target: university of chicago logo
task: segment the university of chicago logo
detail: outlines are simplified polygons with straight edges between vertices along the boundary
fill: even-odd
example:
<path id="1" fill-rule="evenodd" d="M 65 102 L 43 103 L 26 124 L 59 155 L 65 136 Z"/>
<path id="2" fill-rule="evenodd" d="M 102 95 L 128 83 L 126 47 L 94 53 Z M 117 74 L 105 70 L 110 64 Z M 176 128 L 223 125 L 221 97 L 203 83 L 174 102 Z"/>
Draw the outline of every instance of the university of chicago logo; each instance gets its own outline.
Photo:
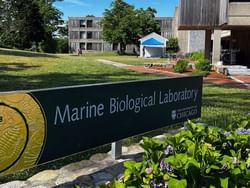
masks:
<path id="1" fill-rule="evenodd" d="M 177 115 L 176 114 L 176 110 L 173 110 L 171 116 L 173 121 L 174 120 L 175 120 Z"/>

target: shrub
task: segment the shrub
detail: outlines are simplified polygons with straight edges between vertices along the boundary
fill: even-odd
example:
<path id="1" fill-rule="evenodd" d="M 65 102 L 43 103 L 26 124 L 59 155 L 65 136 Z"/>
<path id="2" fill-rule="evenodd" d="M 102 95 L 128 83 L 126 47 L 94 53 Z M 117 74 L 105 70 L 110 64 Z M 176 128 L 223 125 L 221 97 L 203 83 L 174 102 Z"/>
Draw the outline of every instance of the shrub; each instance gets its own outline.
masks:
<path id="1" fill-rule="evenodd" d="M 190 58 L 191 56 L 191 60 L 195 61 L 204 60 L 205 58 L 204 53 L 201 51 L 197 51 L 199 52 L 195 52 L 191 53 Z"/>
<path id="2" fill-rule="evenodd" d="M 178 40 L 177 38 L 169 38 L 169 40 L 167 42 L 166 47 L 166 51 L 172 53 L 178 52 L 179 49 Z"/>
<path id="3" fill-rule="evenodd" d="M 203 60 L 199 60 L 199 62 L 195 64 L 195 68 L 200 71 L 210 71 L 212 66 L 210 63 L 210 61 L 206 59 L 201 59 Z"/>
<path id="4" fill-rule="evenodd" d="M 173 68 L 174 68 L 174 72 L 182 73 L 186 71 L 188 66 L 188 62 L 184 60 L 178 60 L 176 64 Z"/>
<path id="5" fill-rule="evenodd" d="M 142 187 L 149 188 L 157 187 L 180 188 L 191 187 L 195 188 L 202 187 L 219 187 L 223 188 L 232 187 L 250 187 L 250 180 L 250 125 L 248 121 L 237 122 L 238 127 L 230 126 L 230 129 L 226 131 L 219 128 L 206 126 L 205 124 L 194 123 L 190 121 L 186 125 L 186 129 L 182 130 L 178 133 L 174 135 L 167 136 L 164 142 L 155 138 L 144 138 L 142 146 L 145 151 L 142 162 L 126 161 L 124 164 L 125 169 L 123 178 L 118 181 L 114 181 L 109 185 L 103 186 L 108 188 L 119 187 Z"/>
<path id="6" fill-rule="evenodd" d="M 56 45 L 57 43 L 56 48 L 56 52 L 59 53 L 68 53 L 68 39 L 66 38 L 57 38 L 56 41 Z"/>

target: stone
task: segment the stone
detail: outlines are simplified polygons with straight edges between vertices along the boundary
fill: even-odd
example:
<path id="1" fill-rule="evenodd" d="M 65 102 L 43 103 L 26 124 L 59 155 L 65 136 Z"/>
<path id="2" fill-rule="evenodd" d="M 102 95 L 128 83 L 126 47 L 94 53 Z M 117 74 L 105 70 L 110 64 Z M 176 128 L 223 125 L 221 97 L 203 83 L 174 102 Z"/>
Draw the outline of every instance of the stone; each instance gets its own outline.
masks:
<path id="1" fill-rule="evenodd" d="M 56 181 L 55 179 L 55 184 L 58 185 L 63 184 L 67 182 L 71 182 L 73 181 L 78 177 L 75 173 L 71 172 L 64 171 L 63 173 L 60 173 L 59 177 L 57 177 Z"/>
<path id="2" fill-rule="evenodd" d="M 73 185 L 78 185 L 81 187 L 98 187 L 98 185 L 107 183 L 108 181 L 112 181 L 113 179 L 121 177 L 124 170 L 123 163 L 126 160 L 133 160 L 140 161 L 142 156 L 143 149 L 138 145 L 140 144 L 136 144 L 128 147 L 122 147 L 124 155 L 118 160 L 113 160 L 110 154 L 102 153 L 96 154 L 91 157 L 90 160 L 84 160 L 65 166 L 58 170 L 49 170 L 43 171 L 37 174 L 30 178 L 26 181 L 16 181 L 10 182 L 6 184 L 0 185 L 0 188 L 49 188 L 47 187 L 70 188 L 75 186 Z"/>
<path id="3" fill-rule="evenodd" d="M 127 153 L 129 151 L 128 147 L 123 146 L 122 149 L 122 153 Z"/>
<path id="4" fill-rule="evenodd" d="M 50 187 L 47 183 L 47 185 L 46 184 L 42 185 L 32 186 L 32 188 L 43 188 L 54 187 L 50 185 Z M 28 188 L 28 187 L 27 186 L 27 188 Z"/>
<path id="5" fill-rule="evenodd" d="M 160 141 L 164 141 L 166 139 L 166 135 L 159 135 L 157 136 L 153 137 L 160 140 Z"/>
<path id="6" fill-rule="evenodd" d="M 68 165 L 61 168 L 60 171 L 65 171 L 65 170 L 73 172 L 83 168 L 90 167 L 94 165 L 94 162 L 89 160 L 82 160 L 82 161 L 71 164 Z"/>
<path id="7" fill-rule="evenodd" d="M 99 162 L 105 160 L 112 160 L 111 156 L 109 154 L 105 153 L 97 153 L 99 154 L 94 154 L 94 155 L 90 157 L 90 160 L 95 162 Z"/>
<path id="8" fill-rule="evenodd" d="M 103 169 L 109 166 L 113 165 L 117 163 L 116 160 L 112 159 L 111 155 L 110 155 L 106 153 L 99 153 L 97 154 L 96 154 L 90 157 L 90 160 L 100 165 L 99 167 L 98 165 L 99 170 Z"/>
<path id="9" fill-rule="evenodd" d="M 43 171 L 35 175 L 28 179 L 28 181 L 32 182 L 37 181 L 47 182 L 56 178 L 59 174 L 59 170 L 46 170 L 44 171 Z"/>
<path id="10" fill-rule="evenodd" d="M 144 151 L 138 144 L 137 144 L 130 146 L 129 149 L 128 154 L 131 154 L 129 155 L 134 154 L 145 152 Z"/>
<path id="11" fill-rule="evenodd" d="M 108 174 L 112 174 L 115 178 L 116 177 L 120 174 L 123 173 L 124 169 L 123 162 L 116 164 L 105 169 L 104 170 L 104 171 L 110 173 Z"/>
<path id="12" fill-rule="evenodd" d="M 96 173 L 90 176 L 94 179 L 93 180 L 95 185 L 97 186 L 101 184 L 105 183 L 110 180 L 114 179 L 115 177 L 108 173 L 103 171 Z"/>
<path id="13" fill-rule="evenodd" d="M 24 181 L 14 181 L 0 185 L 0 188 L 19 188 L 27 186 L 26 185 Z"/>

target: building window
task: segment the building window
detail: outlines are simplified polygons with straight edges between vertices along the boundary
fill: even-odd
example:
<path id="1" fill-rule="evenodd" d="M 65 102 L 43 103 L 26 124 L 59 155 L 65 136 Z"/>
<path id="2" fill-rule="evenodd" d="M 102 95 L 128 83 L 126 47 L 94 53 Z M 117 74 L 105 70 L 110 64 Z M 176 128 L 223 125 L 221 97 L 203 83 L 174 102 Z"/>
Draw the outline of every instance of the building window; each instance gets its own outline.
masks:
<path id="1" fill-rule="evenodd" d="M 70 34 L 70 39 L 79 39 L 79 32 L 75 31 L 71 31 Z"/>
<path id="2" fill-rule="evenodd" d="M 84 20 L 80 20 L 80 27 L 81 27 L 85 28 L 86 26 L 86 21 Z"/>
<path id="3" fill-rule="evenodd" d="M 92 43 L 87 43 L 87 50 L 92 50 L 93 48 L 92 47 Z"/>
<path id="4" fill-rule="evenodd" d="M 85 43 L 80 43 L 80 48 L 81 50 L 85 50 L 86 48 L 85 47 Z"/>
<path id="5" fill-rule="evenodd" d="M 88 33 L 87 31 L 87 39 L 92 39 L 93 37 L 93 33 L 89 31 Z"/>
<path id="6" fill-rule="evenodd" d="M 80 34 L 80 39 L 86 39 L 86 32 L 85 31 L 81 31 Z"/>
<path id="7" fill-rule="evenodd" d="M 87 20 L 87 25 L 88 29 L 89 27 L 93 27 L 93 20 Z"/>

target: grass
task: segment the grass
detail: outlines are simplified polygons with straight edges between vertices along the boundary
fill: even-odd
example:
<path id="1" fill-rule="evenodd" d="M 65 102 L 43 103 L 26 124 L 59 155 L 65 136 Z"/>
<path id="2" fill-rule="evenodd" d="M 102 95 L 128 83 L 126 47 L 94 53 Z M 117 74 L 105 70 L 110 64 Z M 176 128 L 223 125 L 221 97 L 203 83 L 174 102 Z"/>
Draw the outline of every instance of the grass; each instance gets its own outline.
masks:
<path id="1" fill-rule="evenodd" d="M 128 64 L 139 65 L 146 61 L 155 62 L 166 61 L 166 59 L 143 59 L 132 56 L 119 56 L 114 53 L 84 53 L 83 56 L 61 55 L 42 54 L 38 53 L 26 52 L 15 50 L 0 49 L 0 91 L 25 90 L 43 88 L 48 88 L 60 86 L 78 85 L 105 82 L 109 82 L 144 79 L 159 77 L 160 76 L 138 73 L 103 64 L 97 61 L 99 59 L 106 59 Z M 236 116 L 247 116 L 250 112 L 250 94 L 249 90 L 221 87 L 205 84 L 203 88 L 203 98 L 202 117 L 200 120 L 211 125 L 225 127 L 233 121 Z M 101 147 L 103 148 L 95 149 L 90 152 L 78 154 L 60 161 L 26 171 L 17 173 L 7 177 L 0 177 L 0 183 L 15 179 L 24 179 L 41 170 L 46 168 L 55 169 L 69 163 L 83 159 L 88 158 L 91 153 L 98 151 L 106 152 L 109 149 L 106 147 Z M 138 141 L 142 136 L 128 139 L 124 142 L 128 144 Z M 163 129 L 161 131 L 157 130 L 149 134 L 159 134 Z"/>
<path id="2" fill-rule="evenodd" d="M 209 124 L 209 125 L 216 126 L 225 127 L 227 126 L 237 117 L 245 116 L 250 117 L 250 91 L 245 89 L 241 89 L 225 87 L 221 87 L 212 85 L 205 85 L 203 88 L 203 97 L 202 106 L 203 104 L 202 113 L 202 118 L 201 120 Z"/>
<path id="3" fill-rule="evenodd" d="M 90 53 L 83 56 L 58 55 L 40 54 L 28 52 L 14 51 L 0 49 L 0 74 L 1 78 L 0 83 L 0 91 L 26 90 L 42 88 L 48 88 L 60 86 L 80 85 L 104 82 L 109 82 L 144 79 L 153 78 L 158 76 L 139 73 L 103 64 L 97 61 L 107 55 L 106 53 Z M 108 54 L 109 56 L 113 54 Z"/>

